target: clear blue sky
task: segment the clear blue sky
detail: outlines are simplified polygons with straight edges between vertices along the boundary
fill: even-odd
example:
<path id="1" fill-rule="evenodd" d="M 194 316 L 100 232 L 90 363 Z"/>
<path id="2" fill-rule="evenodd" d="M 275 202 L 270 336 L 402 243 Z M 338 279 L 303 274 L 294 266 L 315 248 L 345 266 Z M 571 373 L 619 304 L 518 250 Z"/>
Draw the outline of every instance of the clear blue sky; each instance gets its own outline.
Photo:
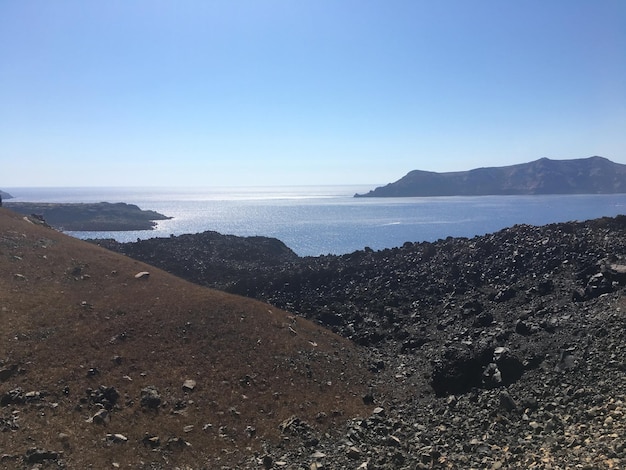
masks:
<path id="1" fill-rule="evenodd" d="M 395 181 L 411 170 L 450 171 L 527 162 L 543 157 L 562 159 L 599 155 L 626 164 L 626 1 L 622 0 L 377 0 L 134 0 L 0 0 L 0 187 L 30 186 L 155 185 L 179 186 L 383 183 Z"/>

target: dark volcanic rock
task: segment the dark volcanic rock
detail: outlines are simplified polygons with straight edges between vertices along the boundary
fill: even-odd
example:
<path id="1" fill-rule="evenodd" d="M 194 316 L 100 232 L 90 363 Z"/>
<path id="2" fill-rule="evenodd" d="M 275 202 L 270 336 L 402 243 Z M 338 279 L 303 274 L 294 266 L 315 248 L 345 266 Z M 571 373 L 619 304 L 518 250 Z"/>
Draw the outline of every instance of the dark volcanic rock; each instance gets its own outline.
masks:
<path id="1" fill-rule="evenodd" d="M 244 238 L 220 235 L 213 232 L 129 243 L 98 241 L 101 245 L 155 265 L 198 283 L 261 299 L 319 322 L 364 346 L 381 345 L 403 353 L 433 352 L 433 360 L 444 351 L 441 346 L 448 340 L 462 345 L 467 352 L 454 359 L 452 367 L 464 375 L 475 369 L 471 385 L 478 384 L 484 367 L 489 363 L 495 346 L 526 345 L 533 360 L 546 354 L 557 326 L 575 328 L 571 321 L 558 314 L 558 310 L 578 308 L 571 301 L 571 291 L 580 290 L 580 301 L 618 290 L 626 283 L 626 263 L 617 255 L 625 252 L 626 216 L 579 223 L 564 223 L 537 227 L 521 225 L 472 239 L 450 238 L 433 243 L 406 243 L 401 247 L 378 251 L 364 250 L 341 256 L 298 257 L 279 241 L 260 237 Z M 527 345 L 522 338 L 535 336 L 539 339 Z M 479 353 L 485 356 L 474 363 Z"/>
<path id="2" fill-rule="evenodd" d="M 17 364 L 11 364 L 13 365 L 2 367 L 0 367 L 0 382 L 3 382 L 7 380 L 11 377 L 17 374 L 19 368 Z"/>
<path id="3" fill-rule="evenodd" d="M 87 389 L 86 391 L 87 399 L 90 404 L 96 404 L 101 405 L 105 409 L 110 411 L 114 406 L 117 402 L 120 396 L 119 392 L 113 387 L 109 387 L 102 385 L 96 389 Z"/>
<path id="4" fill-rule="evenodd" d="M 46 450 L 37 448 L 31 448 L 26 451 L 24 458 L 24 462 L 31 464 L 35 464 L 50 460 L 54 461 L 58 460 L 60 456 L 60 452 L 50 451 Z"/>
<path id="5" fill-rule="evenodd" d="M 539 226 L 520 225 L 472 239 L 450 238 L 432 243 L 407 243 L 400 247 L 378 251 L 368 249 L 341 256 L 299 257 L 270 241 L 261 252 L 252 250 L 254 240 L 224 237 L 212 233 L 142 241 L 133 244 L 99 243 L 202 284 L 257 298 L 320 323 L 359 344 L 372 372 L 370 391 L 363 399 L 385 411 L 349 423 L 347 429 L 333 429 L 327 436 L 310 434 L 305 423 L 295 419 L 284 421 L 281 444 L 264 447 L 264 455 L 247 467 L 320 465 L 324 468 L 354 468 L 367 462 L 370 468 L 621 468 L 626 461 L 626 446 L 620 421 L 626 410 L 626 300 L 626 216 Z M 19 391 L 3 396 L 4 403 L 19 404 L 24 394 Z"/>
<path id="6" fill-rule="evenodd" d="M 149 409 L 158 409 L 161 404 L 161 397 L 157 389 L 153 386 L 149 386 L 141 390 L 141 396 L 140 403 L 142 407 Z"/>
<path id="7" fill-rule="evenodd" d="M 433 368 L 431 385 L 438 395 L 463 393 L 481 385 L 482 379 L 482 375 L 484 367 L 480 359 L 475 357 L 468 346 L 461 344 L 457 344 L 445 348 L 440 358 L 433 363 Z"/>
<path id="8" fill-rule="evenodd" d="M 199 234 L 175 236 L 167 238 L 156 238 L 128 243 L 121 243 L 114 240 L 89 240 L 92 242 L 114 251 L 142 260 L 194 282 L 223 289 L 231 288 L 234 283 L 253 282 L 256 270 L 260 267 L 267 269 L 292 261 L 298 260 L 298 256 L 282 242 L 274 238 L 262 237 L 239 237 L 231 235 L 223 235 L 210 230 Z"/>
<path id="9" fill-rule="evenodd" d="M 396 182 L 375 189 L 364 195 L 355 194 L 355 197 L 418 197 L 441 196 L 510 195 L 535 194 L 571 194 L 622 193 L 626 192 L 626 165 L 618 164 L 601 157 L 591 157 L 585 159 L 563 160 L 552 160 L 544 158 L 528 163 L 502 167 L 479 168 L 468 171 L 442 173 L 414 170 Z"/>

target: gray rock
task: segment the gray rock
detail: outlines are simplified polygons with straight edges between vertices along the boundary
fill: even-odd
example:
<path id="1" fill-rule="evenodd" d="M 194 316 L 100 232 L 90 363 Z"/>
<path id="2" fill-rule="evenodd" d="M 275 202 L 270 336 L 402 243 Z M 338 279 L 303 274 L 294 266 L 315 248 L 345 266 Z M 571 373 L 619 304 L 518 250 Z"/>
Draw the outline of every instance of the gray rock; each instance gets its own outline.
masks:
<path id="1" fill-rule="evenodd" d="M 0 397 L 0 406 L 6 406 L 12 404 L 19 404 L 25 402 L 23 391 L 19 386 L 6 392 Z"/>
<path id="2" fill-rule="evenodd" d="M 161 396 L 155 386 L 149 386 L 141 390 L 141 396 L 140 403 L 142 407 L 150 409 L 158 409 L 161 404 Z"/>
<path id="3" fill-rule="evenodd" d="M 383 407 L 376 407 L 372 412 L 373 415 L 380 416 L 385 416 L 385 411 Z"/>
<path id="4" fill-rule="evenodd" d="M 349 459 L 354 460 L 360 459 L 362 455 L 362 451 L 358 448 L 354 446 L 350 446 L 347 450 L 346 454 Z"/>
<path id="5" fill-rule="evenodd" d="M 190 443 L 179 437 L 171 437 L 167 439 L 166 446 L 168 449 L 175 450 L 181 450 L 187 447 L 189 447 L 192 445 Z"/>
<path id="6" fill-rule="evenodd" d="M 25 463 L 34 464 L 41 463 L 47 460 L 55 461 L 59 459 L 62 453 L 58 452 L 45 450 L 37 448 L 31 448 L 26 451 L 24 457 Z"/>
<path id="7" fill-rule="evenodd" d="M 146 446 L 148 446 L 154 449 L 160 446 L 160 439 L 158 436 L 146 434 L 142 440 L 142 443 Z"/>
<path id="8" fill-rule="evenodd" d="M 1 368 L 0 371 L 0 382 L 3 382 L 7 380 L 16 374 L 17 374 L 18 370 L 18 366 L 17 364 L 13 364 L 13 365 L 6 367 Z"/>
<path id="9" fill-rule="evenodd" d="M 121 434 L 117 433 L 115 434 L 107 434 L 106 437 L 107 440 L 114 443 L 124 443 L 128 441 L 128 438 Z"/>
<path id="10" fill-rule="evenodd" d="M 110 422 L 110 416 L 109 412 L 105 409 L 101 409 L 93 415 L 88 421 L 93 423 L 102 425 L 106 424 Z"/>
<path id="11" fill-rule="evenodd" d="M 499 398 L 500 406 L 507 411 L 512 411 L 516 409 L 517 409 L 517 404 L 513 398 L 511 396 L 505 389 L 504 391 L 500 392 Z"/>
<path id="12" fill-rule="evenodd" d="M 188 379 L 183 383 L 182 388 L 184 392 L 190 392 L 194 390 L 196 386 L 196 381 L 192 379 Z"/>

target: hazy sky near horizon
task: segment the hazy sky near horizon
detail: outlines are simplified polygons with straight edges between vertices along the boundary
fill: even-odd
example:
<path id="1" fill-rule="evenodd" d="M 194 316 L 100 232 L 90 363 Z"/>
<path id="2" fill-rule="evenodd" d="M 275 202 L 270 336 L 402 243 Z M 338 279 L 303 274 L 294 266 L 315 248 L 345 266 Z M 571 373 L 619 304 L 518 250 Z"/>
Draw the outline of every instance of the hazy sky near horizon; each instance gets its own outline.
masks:
<path id="1" fill-rule="evenodd" d="M 450 171 L 521 163 L 541 158 L 568 159 L 598 155 L 626 164 L 626 2 L 622 0 L 427 0 L 175 0 L 108 0 L 102 3 L 79 0 L 2 0 L 0 6 L 0 187 L 33 186 L 181 186 L 384 183 L 395 181 L 411 170 Z"/>

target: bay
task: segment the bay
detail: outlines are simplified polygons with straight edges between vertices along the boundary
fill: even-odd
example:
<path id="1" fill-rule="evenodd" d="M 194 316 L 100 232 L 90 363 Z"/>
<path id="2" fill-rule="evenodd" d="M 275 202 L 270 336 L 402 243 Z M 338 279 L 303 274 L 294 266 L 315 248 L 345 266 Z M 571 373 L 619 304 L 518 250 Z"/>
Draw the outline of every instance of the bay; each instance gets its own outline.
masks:
<path id="1" fill-rule="evenodd" d="M 265 236 L 278 238 L 301 256 L 317 256 L 327 254 L 345 254 L 368 247 L 376 250 L 400 246 L 406 242 L 434 241 L 446 237 L 469 237 L 493 232 L 517 224 L 543 225 L 550 223 L 589 219 L 626 213 L 626 194 L 598 195 L 483 196 L 467 197 L 395 198 L 353 198 L 353 194 L 367 192 L 377 185 L 336 186 L 181 188 L 5 188 L 20 202 L 126 202 L 159 212 L 174 219 L 159 222 L 155 230 L 120 232 L 67 232 L 78 238 L 111 238 L 124 241 L 202 232 L 208 230 L 241 236 Z"/>

